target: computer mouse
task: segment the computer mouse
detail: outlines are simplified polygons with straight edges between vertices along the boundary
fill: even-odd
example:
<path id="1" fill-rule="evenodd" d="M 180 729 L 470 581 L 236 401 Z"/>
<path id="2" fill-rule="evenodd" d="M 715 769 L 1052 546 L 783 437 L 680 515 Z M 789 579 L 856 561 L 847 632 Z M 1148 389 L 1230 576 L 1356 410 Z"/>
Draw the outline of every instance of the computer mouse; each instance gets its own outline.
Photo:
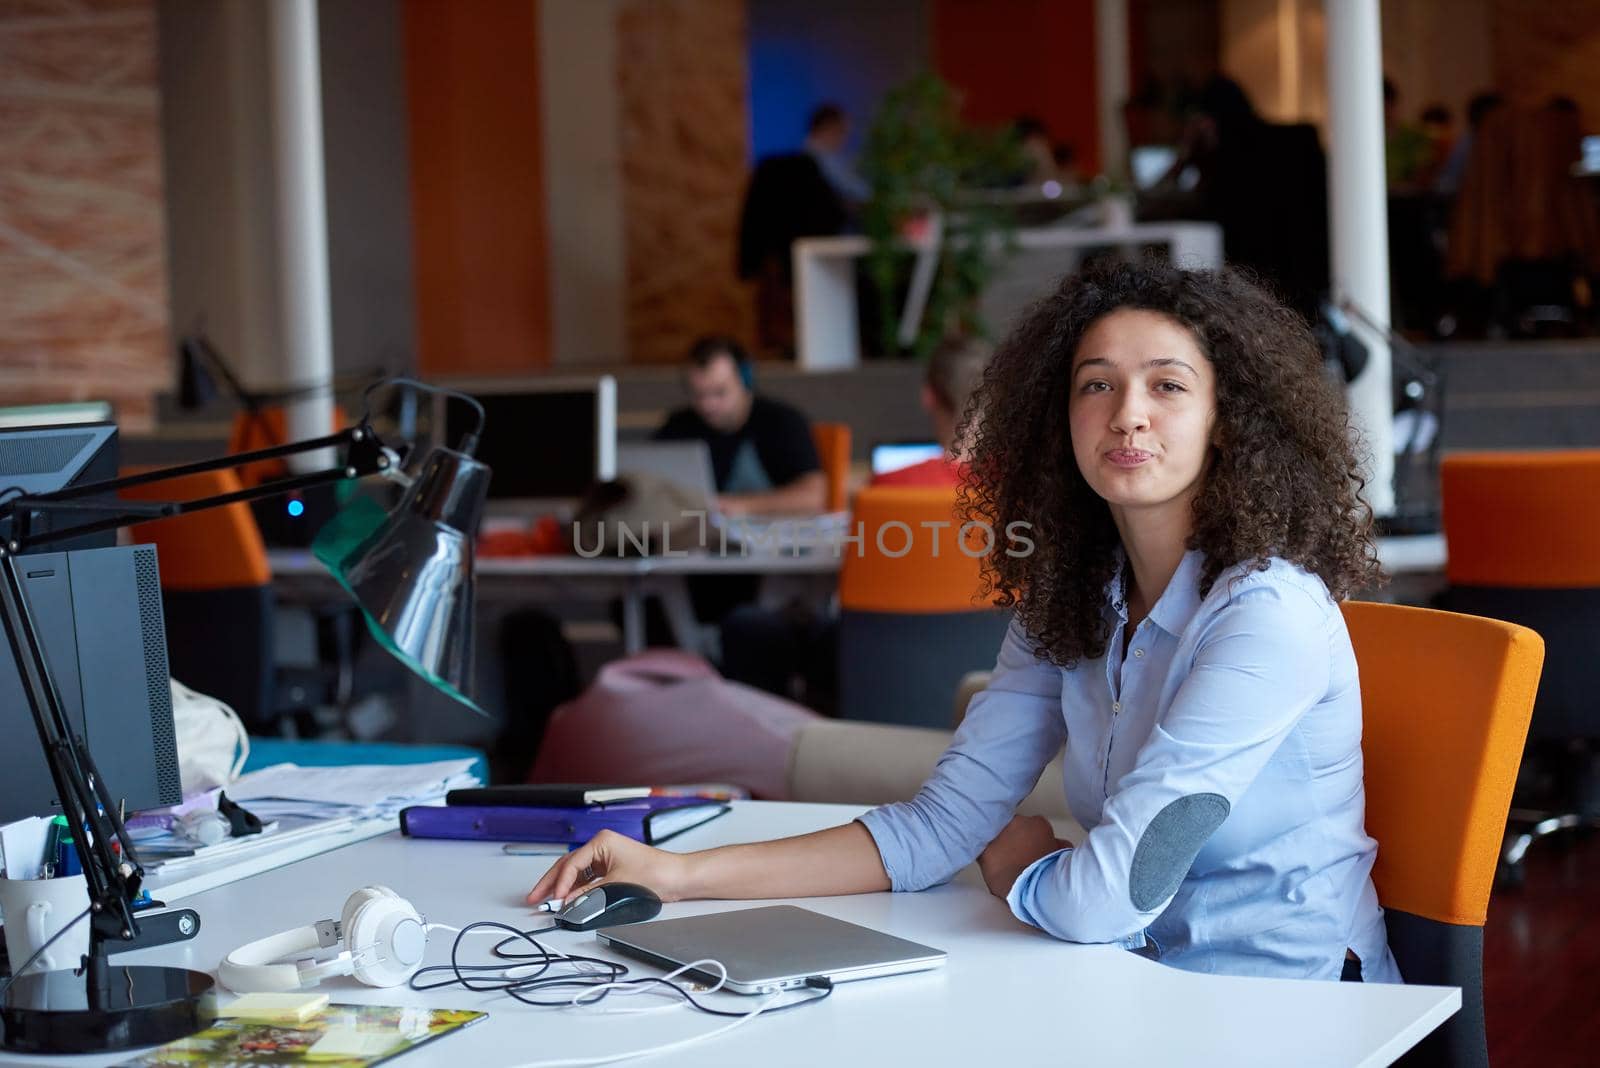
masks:
<path id="1" fill-rule="evenodd" d="M 662 905 L 660 898 L 651 890 L 638 884 L 617 882 L 600 885 L 567 902 L 553 918 L 557 925 L 568 930 L 581 931 L 640 922 L 652 919 L 660 913 Z"/>

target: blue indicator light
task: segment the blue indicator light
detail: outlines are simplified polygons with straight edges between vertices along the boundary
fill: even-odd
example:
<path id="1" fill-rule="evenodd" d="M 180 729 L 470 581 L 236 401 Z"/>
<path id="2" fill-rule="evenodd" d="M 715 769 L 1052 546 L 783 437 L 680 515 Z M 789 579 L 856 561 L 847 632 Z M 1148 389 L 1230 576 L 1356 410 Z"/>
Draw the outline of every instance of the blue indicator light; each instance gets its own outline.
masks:
<path id="1" fill-rule="evenodd" d="M 305 506 L 302 500 L 290 500 L 287 504 L 287 510 L 290 516 L 297 518 L 303 514 L 305 510 Z"/>

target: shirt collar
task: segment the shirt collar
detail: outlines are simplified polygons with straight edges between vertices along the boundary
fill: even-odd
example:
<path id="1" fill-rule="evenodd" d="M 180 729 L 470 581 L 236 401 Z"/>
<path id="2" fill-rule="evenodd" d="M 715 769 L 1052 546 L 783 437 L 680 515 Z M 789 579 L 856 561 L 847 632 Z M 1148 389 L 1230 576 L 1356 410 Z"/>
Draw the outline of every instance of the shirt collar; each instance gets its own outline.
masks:
<path id="1" fill-rule="evenodd" d="M 1200 604 L 1199 582 L 1204 564 L 1204 554 L 1198 550 L 1190 550 L 1184 555 L 1161 597 L 1148 614 L 1152 623 L 1175 637 L 1181 635 L 1196 613 Z M 1124 586 L 1126 555 L 1120 546 L 1115 550 L 1117 564 L 1106 590 L 1106 600 L 1110 616 L 1126 624 L 1128 617 Z"/>

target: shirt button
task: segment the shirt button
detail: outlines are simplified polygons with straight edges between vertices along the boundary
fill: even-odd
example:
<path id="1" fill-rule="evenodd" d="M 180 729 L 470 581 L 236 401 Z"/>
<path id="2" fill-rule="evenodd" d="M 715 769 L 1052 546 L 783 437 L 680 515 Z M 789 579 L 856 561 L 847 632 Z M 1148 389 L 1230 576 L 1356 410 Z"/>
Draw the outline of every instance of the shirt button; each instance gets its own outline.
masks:
<path id="1" fill-rule="evenodd" d="M 1112 707 L 1114 713 L 1119 713 L 1121 708 L 1120 702 L 1114 702 Z"/>
<path id="2" fill-rule="evenodd" d="M 1144 650 L 1140 649 L 1135 649 L 1134 654 L 1135 658 L 1142 658 L 1144 655 Z"/>

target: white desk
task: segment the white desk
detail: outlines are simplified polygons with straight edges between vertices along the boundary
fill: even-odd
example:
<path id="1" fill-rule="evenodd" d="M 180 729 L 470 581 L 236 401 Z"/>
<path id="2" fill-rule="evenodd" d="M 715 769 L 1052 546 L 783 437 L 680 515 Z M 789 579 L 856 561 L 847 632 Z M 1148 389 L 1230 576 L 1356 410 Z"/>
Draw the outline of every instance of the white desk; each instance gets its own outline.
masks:
<path id="1" fill-rule="evenodd" d="M 797 1066 L 870 1064 L 962 1068 L 991 1064 L 1250 1066 L 1376 1066 L 1388 1064 L 1460 1008 L 1458 989 L 1200 976 L 1176 971 L 1113 947 L 1065 944 L 1017 922 L 970 870 L 952 884 L 919 894 L 874 894 L 798 902 L 806 907 L 945 949 L 951 954 L 946 968 L 932 972 L 843 984 L 822 1004 L 758 1020 L 701 1045 L 644 1064 Z M 336 914 L 352 888 L 380 881 L 411 899 L 430 920 L 459 925 L 482 918 L 538 926 L 521 899 L 549 859 L 506 857 L 496 843 L 413 841 L 390 835 L 340 849 L 183 900 L 202 914 L 203 929 L 194 942 L 117 957 L 118 962 L 170 963 L 211 971 L 224 953 L 244 941 Z M 454 991 L 375 990 L 343 978 L 322 985 L 335 1001 L 473 1008 L 488 1011 L 490 1019 L 397 1062 L 401 1065 L 456 1064 L 486 1067 L 639 1048 L 707 1032 L 724 1021 L 683 1010 L 628 1018 L 529 1008 L 501 996 Z M 749 802 L 679 840 L 685 849 L 799 833 L 846 822 L 860 807 Z M 547 936 L 552 946 L 605 956 L 592 934 L 560 933 Z M 667 905 L 664 918 L 745 906 L 749 903 L 693 902 Z M 429 948 L 428 963 L 443 962 L 450 935 L 441 933 Z M 117 1057 L 54 1058 L 50 1063 L 106 1065 Z M 724 994 L 723 1007 L 749 1008 L 751 1001 Z M 39 1059 L 0 1056 L 0 1063 L 39 1063 Z M 660 974 L 639 964 L 634 974 Z M 479 953 L 494 941 L 482 936 Z"/>
<path id="2" fill-rule="evenodd" d="M 798 367 L 810 371 L 850 369 L 861 363 L 855 261 L 870 252 L 870 239 L 859 235 L 801 238 L 791 248 Z M 1076 268 L 1079 253 L 1088 248 L 1167 245 L 1172 262 L 1188 267 L 1219 267 L 1223 260 L 1221 228 L 1213 222 L 1177 221 L 1112 227 L 1079 227 L 1063 225 L 1019 229 L 1015 237 L 1021 251 L 1056 254 L 1046 275 L 1021 281 L 1028 301 L 1041 294 L 1049 280 Z M 990 288 L 1006 284 L 1007 264 L 1001 263 L 1000 276 Z M 992 323 L 1003 332 L 1008 323 Z M 919 249 L 917 243 L 907 242 L 907 249 Z"/>

